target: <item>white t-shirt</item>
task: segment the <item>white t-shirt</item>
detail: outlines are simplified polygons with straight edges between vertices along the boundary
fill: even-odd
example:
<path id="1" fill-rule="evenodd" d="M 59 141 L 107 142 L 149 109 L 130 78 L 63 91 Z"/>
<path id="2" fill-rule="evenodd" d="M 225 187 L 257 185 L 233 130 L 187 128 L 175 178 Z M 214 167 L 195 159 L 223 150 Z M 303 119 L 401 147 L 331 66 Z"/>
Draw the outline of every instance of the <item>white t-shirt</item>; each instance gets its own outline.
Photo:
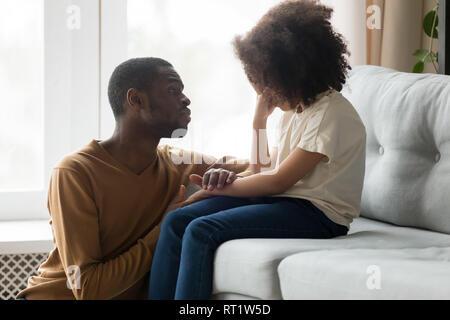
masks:
<path id="1" fill-rule="evenodd" d="M 336 90 L 329 90 L 317 96 L 316 102 L 302 112 L 297 114 L 294 110 L 284 113 L 279 122 L 277 131 L 278 153 L 276 168 L 298 147 L 307 151 L 321 153 L 328 157 L 328 162 L 322 161 L 309 173 L 284 193 L 275 196 L 302 198 L 310 201 L 330 219 L 336 223 L 349 227 L 354 218 L 359 216 L 361 198 L 365 168 L 365 158 L 366 130 L 358 114 L 350 102 Z"/>

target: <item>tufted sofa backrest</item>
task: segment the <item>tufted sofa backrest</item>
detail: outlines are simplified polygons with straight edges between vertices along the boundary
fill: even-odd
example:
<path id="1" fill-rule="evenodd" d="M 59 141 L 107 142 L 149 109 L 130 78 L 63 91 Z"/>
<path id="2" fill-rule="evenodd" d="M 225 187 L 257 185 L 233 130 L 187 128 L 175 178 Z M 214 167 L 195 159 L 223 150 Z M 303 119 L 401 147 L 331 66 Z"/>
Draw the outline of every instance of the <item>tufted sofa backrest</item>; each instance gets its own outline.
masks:
<path id="1" fill-rule="evenodd" d="M 366 127 L 367 135 L 365 180 L 363 190 L 361 208 L 361 216 L 398 225 L 422 228 L 450 234 L 450 76 L 426 74 L 411 74 L 374 66 L 357 66 L 350 72 L 348 82 L 341 92 L 355 107 Z"/>

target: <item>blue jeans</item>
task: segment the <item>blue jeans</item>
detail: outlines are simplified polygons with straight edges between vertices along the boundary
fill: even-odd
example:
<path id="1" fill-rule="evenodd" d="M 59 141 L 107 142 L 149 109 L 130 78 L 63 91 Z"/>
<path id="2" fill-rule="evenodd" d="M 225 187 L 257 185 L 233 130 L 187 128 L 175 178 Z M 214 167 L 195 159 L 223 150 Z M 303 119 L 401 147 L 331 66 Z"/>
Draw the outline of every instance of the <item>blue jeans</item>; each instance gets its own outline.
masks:
<path id="1" fill-rule="evenodd" d="M 310 238 L 323 239 L 346 235 L 348 231 L 347 227 L 335 223 L 325 216 L 324 213 L 307 200 L 295 198 L 275 197 L 239 198 L 218 196 L 210 198 L 173 211 L 168 213 L 163 222 L 151 269 L 149 288 L 149 299 L 180 299 L 184 300 L 205 299 L 210 299 L 212 294 L 212 283 L 214 254 L 219 245 L 229 240 L 245 238 Z"/>

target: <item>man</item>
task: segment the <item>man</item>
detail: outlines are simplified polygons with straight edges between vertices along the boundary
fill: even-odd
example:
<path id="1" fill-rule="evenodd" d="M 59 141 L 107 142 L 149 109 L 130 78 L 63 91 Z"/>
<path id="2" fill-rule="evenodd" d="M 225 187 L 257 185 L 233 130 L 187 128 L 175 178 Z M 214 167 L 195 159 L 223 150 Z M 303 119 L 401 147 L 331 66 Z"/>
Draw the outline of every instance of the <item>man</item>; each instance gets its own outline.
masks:
<path id="1" fill-rule="evenodd" d="M 191 175 L 194 181 L 207 172 L 211 185 L 224 184 L 228 178 L 231 183 L 236 177 L 235 172 L 245 171 L 249 162 L 236 161 L 232 164 L 206 156 L 166 146 L 158 146 L 161 138 L 172 137 L 173 131 L 185 131 L 190 121 L 190 101 L 183 93 L 183 84 L 180 77 L 169 62 L 158 58 L 137 58 L 126 61 L 117 67 L 111 77 L 108 89 L 109 100 L 116 120 L 116 127 L 113 136 L 103 141 L 93 140 L 85 147 L 61 160 L 52 172 L 48 196 L 48 204 L 55 247 L 45 262 L 38 269 L 38 275 L 29 279 L 27 288 L 19 293 L 17 298 L 36 299 L 146 299 L 148 291 L 148 277 L 161 224 L 166 213 L 183 205 L 199 200 L 194 195 L 184 202 L 185 188 Z M 191 160 L 179 163 L 178 159 Z M 218 171 L 210 168 L 225 168 Z"/>

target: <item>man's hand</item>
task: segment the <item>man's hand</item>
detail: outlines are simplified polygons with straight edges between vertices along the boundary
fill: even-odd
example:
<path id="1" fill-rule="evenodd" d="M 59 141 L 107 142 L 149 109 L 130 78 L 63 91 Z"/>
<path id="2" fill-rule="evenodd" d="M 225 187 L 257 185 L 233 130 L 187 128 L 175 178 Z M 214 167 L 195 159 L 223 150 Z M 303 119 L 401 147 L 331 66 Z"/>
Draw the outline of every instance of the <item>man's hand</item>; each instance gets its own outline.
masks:
<path id="1" fill-rule="evenodd" d="M 191 204 L 208 198 L 214 195 L 211 192 L 203 190 L 199 190 L 193 194 L 187 199 L 182 203 L 181 207 L 183 207 Z"/>
<path id="2" fill-rule="evenodd" d="M 189 178 L 194 183 L 203 188 L 196 192 L 183 202 L 181 206 L 183 207 L 190 204 L 206 199 L 212 196 L 217 195 L 216 192 L 213 192 L 214 188 L 217 187 L 217 189 L 222 189 L 225 184 L 230 184 L 237 179 L 237 175 L 234 172 L 223 169 L 209 169 L 202 178 L 200 175 L 195 174 L 191 174 Z"/>
<path id="3" fill-rule="evenodd" d="M 222 169 L 210 169 L 203 175 L 203 179 L 201 176 L 194 174 L 190 175 L 190 180 L 201 187 L 205 190 L 212 191 L 216 188 L 221 190 L 226 184 L 230 184 L 237 179 L 237 175 L 233 172 L 228 170 Z"/>

